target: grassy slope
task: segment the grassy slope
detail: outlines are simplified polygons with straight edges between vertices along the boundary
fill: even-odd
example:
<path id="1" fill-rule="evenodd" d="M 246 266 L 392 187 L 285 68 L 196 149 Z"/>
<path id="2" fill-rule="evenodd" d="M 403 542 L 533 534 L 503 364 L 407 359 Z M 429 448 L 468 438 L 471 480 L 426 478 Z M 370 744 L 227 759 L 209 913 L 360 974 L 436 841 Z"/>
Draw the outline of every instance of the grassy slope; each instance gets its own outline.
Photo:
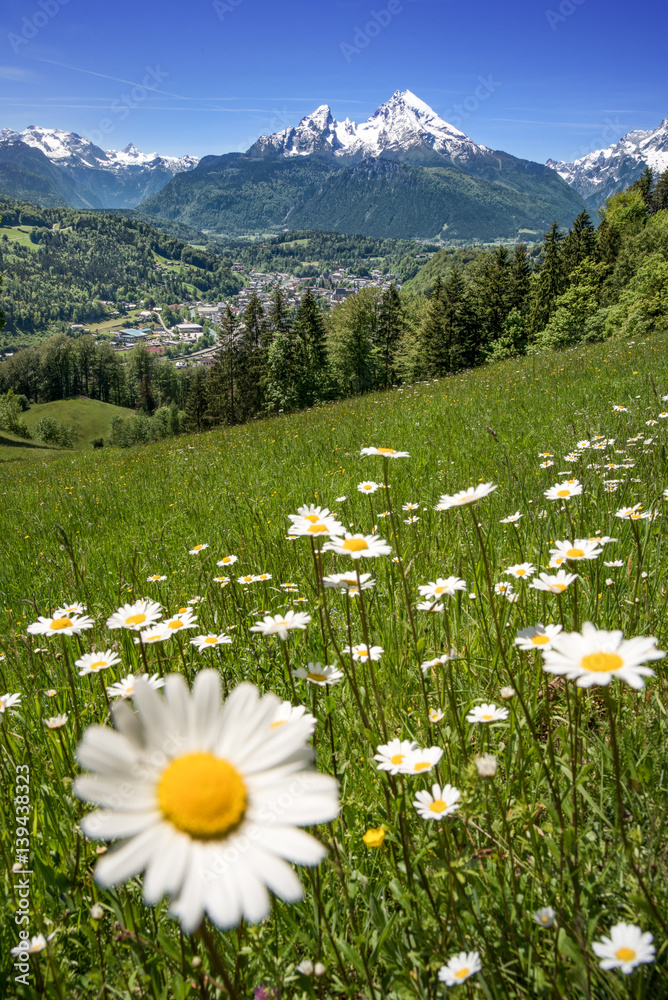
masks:
<path id="1" fill-rule="evenodd" d="M 410 451 L 411 459 L 388 463 L 393 504 L 419 503 L 419 523 L 399 526 L 410 587 L 458 572 L 478 599 L 454 598 L 447 616 L 419 617 L 418 657 L 437 655 L 453 643 L 462 657 L 440 673 L 460 719 L 474 702 L 499 700 L 500 684 L 524 685 L 542 734 L 553 724 L 561 763 L 553 772 L 570 819 L 568 712 L 563 681 L 544 686 L 545 677 L 529 657 L 511 653 L 513 635 L 522 625 L 557 621 L 562 606 L 570 629 L 573 595 L 544 599 L 520 583 L 521 603 L 494 602 L 507 638 L 510 678 L 499 661 L 475 534 L 468 511 L 433 512 L 438 495 L 491 479 L 499 490 L 473 510 L 484 531 L 495 581 L 509 564 L 527 558 L 544 568 L 551 540 L 571 536 L 567 515 L 543 497 L 576 440 L 600 434 L 615 438 L 638 462 L 634 471 L 613 471 L 623 482 L 616 494 L 603 491 L 600 472 L 585 468 L 608 453 L 590 452 L 575 468 L 586 490 L 569 508 L 578 533 L 605 533 L 619 540 L 598 562 L 580 565 L 579 620 L 656 634 L 665 648 L 668 580 L 664 521 L 639 523 L 648 578 L 638 605 L 633 601 L 635 547 L 632 526 L 614 518 L 618 506 L 658 503 L 668 481 L 665 442 L 668 420 L 645 426 L 663 410 L 662 393 L 668 393 L 668 335 L 637 343 L 616 342 L 509 362 L 433 383 L 341 403 L 302 414 L 127 451 L 69 453 L 46 463 L 16 463 L 8 467 L 0 495 L 0 583 L 5 689 L 25 693 L 22 711 L 7 713 L 7 730 L 19 754 L 30 753 L 35 825 L 33 852 L 50 867 L 31 876 L 32 906 L 56 926 L 55 958 L 68 1000 L 85 1000 L 100 993 L 99 956 L 89 923 L 93 845 L 80 848 L 85 861 L 77 882 L 73 831 L 80 814 L 67 793 L 59 742 L 40 720 L 59 711 L 71 713 L 62 741 L 72 759 L 76 740 L 70 691 L 58 639 L 48 639 L 49 655 L 29 656 L 21 637 L 28 623 L 65 600 L 83 599 L 99 624 L 118 604 L 149 594 L 173 610 L 200 594 L 198 630 L 233 628 L 234 644 L 197 659 L 186 640 L 159 647 L 164 667 L 192 675 L 206 665 L 216 664 L 228 684 L 245 677 L 290 699 L 277 639 L 251 639 L 247 630 L 259 605 L 276 612 L 293 605 L 275 584 L 294 580 L 315 621 L 288 646 L 294 662 L 323 659 L 306 541 L 286 541 L 287 514 L 306 501 L 334 506 L 344 523 L 369 531 L 369 499 L 357 493 L 357 482 L 384 476 L 379 460 L 358 455 L 363 444 L 387 444 Z M 328 927 L 347 950 L 341 974 L 325 933 L 320 953 L 314 903 L 277 907 L 271 920 L 252 931 L 251 977 L 238 995 L 251 996 L 253 986 L 289 977 L 284 995 L 306 1000 L 291 970 L 298 958 L 322 955 L 328 969 L 322 996 L 367 997 L 358 955 L 369 941 L 374 975 L 387 974 L 393 1000 L 437 996 L 436 969 L 460 945 L 481 948 L 486 1000 L 546 996 L 552 970 L 567 1000 L 622 1000 L 629 995 L 625 976 L 600 972 L 591 956 L 588 987 L 578 933 L 596 941 L 616 920 L 633 920 L 659 937 L 660 929 L 643 908 L 620 843 L 601 689 L 582 694 L 583 762 L 579 819 L 581 902 L 577 908 L 569 875 L 558 861 L 556 822 L 538 754 L 515 698 L 507 725 L 464 728 L 461 737 L 437 675 L 427 676 L 424 698 L 446 710 L 445 720 L 426 732 L 423 696 L 394 563 L 378 559 L 360 568 L 377 578 L 370 614 L 371 639 L 386 650 L 378 669 L 391 734 L 444 746 L 443 779 L 464 789 L 466 811 L 501 844 L 511 843 L 517 864 L 459 820 L 444 823 L 460 840 L 456 879 L 451 877 L 433 828 L 393 794 L 386 814 L 382 788 L 388 785 L 371 760 L 380 739 L 377 710 L 368 686 L 364 696 L 371 715 L 368 745 L 348 681 L 313 700 L 314 712 L 330 710 L 345 809 L 334 825 L 346 886 L 354 886 L 357 935 L 330 860 L 321 867 Z M 640 695 L 618 682 L 612 689 L 623 729 L 624 791 L 637 833 L 638 859 L 666 913 L 666 855 L 661 830 L 665 801 L 665 682 L 657 676 Z M 141 904 L 136 883 L 118 894 L 98 892 L 106 911 L 100 939 L 114 995 L 130 1000 L 123 977 L 133 971 L 127 948 L 113 939 L 112 920 L 129 922 L 144 943 L 133 959 L 145 969 L 153 956 L 154 996 L 183 996 L 159 977 L 180 977 L 180 939 L 163 906 L 154 915 Z M 401 850 L 397 818 L 402 807 L 445 922 L 453 891 L 459 894 L 461 936 L 439 926 L 423 893 L 414 913 L 392 854 Z M 222 590 L 211 582 L 217 559 L 229 552 L 240 556 L 230 574 L 271 572 L 272 584 Z M 143 668 L 131 635 L 104 631 L 100 623 L 81 645 L 118 643 L 124 662 L 109 680 Z M 107 711 L 96 678 L 75 678 L 83 726 L 102 721 Z M 489 798 L 474 776 L 473 754 L 486 748 L 499 755 L 500 772 Z M 645 998 L 668 996 L 664 958 L 635 975 Z M 536 929 L 530 913 L 549 902 L 564 909 L 559 958 L 553 932 Z M 466 899 L 458 884 L 478 895 L 484 934 L 465 921 Z M 362 834 L 384 822 L 389 838 L 381 851 L 365 850 Z M 344 643 L 345 603 L 332 594 L 332 618 Z M 331 771 L 328 735 L 319 729 L 318 766 Z M 10 920 L 0 931 L 0 954 L 7 955 L 17 936 Z M 625 443 L 638 432 L 656 439 L 651 454 Z M 518 508 L 524 515 L 517 528 L 498 523 Z M 554 453 L 554 468 L 540 469 L 542 451 Z M 387 501 L 378 493 L 371 498 L 375 519 Z M 622 569 L 603 568 L 603 558 L 624 560 Z M 349 568 L 327 555 L 327 572 Z M 205 541 L 211 547 L 193 558 L 187 550 Z M 146 583 L 154 572 L 169 576 L 165 584 Z M 378 520 L 380 535 L 391 538 L 388 520 Z M 35 1000 L 37 994 L 19 989 L 16 1000 Z M 431 779 L 409 778 L 411 792 Z M 237 954 L 235 934 L 223 950 Z M 353 641 L 361 640 L 356 608 Z M 0 885 L 0 906 L 12 901 Z M 154 670 L 159 649 L 147 651 Z M 297 699 L 310 699 L 299 681 Z M 630 412 L 613 413 L 614 402 Z"/>
<path id="2" fill-rule="evenodd" d="M 134 411 L 92 399 L 78 398 L 34 405 L 21 416 L 30 430 L 43 417 L 51 417 L 66 423 L 73 423 L 77 428 L 79 435 L 73 450 L 80 451 L 88 449 L 93 438 L 107 435 L 111 418 L 117 415 L 123 417 L 129 416 Z M 63 449 L 49 449 L 38 442 L 24 442 L 24 448 L 4 442 L 20 442 L 20 438 L 3 431 L 0 437 L 0 462 L 13 460 L 17 457 L 15 451 L 23 451 L 22 458 L 35 457 L 42 458 L 44 450 L 52 455 Z M 66 453 L 71 456 L 71 451 L 67 448 Z"/>

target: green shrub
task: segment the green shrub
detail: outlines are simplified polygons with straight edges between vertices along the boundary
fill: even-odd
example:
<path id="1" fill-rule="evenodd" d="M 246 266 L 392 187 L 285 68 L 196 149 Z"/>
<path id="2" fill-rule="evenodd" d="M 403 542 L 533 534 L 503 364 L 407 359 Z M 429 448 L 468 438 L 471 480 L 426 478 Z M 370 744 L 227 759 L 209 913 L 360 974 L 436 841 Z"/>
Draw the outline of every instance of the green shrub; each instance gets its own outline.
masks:
<path id="1" fill-rule="evenodd" d="M 72 448 L 78 436 L 78 433 L 74 425 L 67 425 L 60 421 L 52 417 L 44 416 L 37 421 L 33 429 L 33 433 L 35 438 L 47 444 L 55 444 L 67 448 Z"/>

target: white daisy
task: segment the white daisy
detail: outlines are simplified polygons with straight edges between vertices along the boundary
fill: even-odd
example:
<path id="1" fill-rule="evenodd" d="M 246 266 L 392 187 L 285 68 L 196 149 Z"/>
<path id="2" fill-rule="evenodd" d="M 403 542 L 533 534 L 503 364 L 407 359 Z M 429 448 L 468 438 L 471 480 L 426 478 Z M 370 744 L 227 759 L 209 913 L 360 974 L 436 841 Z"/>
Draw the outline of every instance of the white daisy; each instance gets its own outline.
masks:
<path id="1" fill-rule="evenodd" d="M 316 727 L 316 719 L 302 705 L 294 706 L 288 701 L 284 701 L 277 707 L 270 725 L 270 729 L 276 729 L 287 724 L 304 726 L 308 736 L 312 734 Z"/>
<path id="2" fill-rule="evenodd" d="M 493 754 L 485 753 L 475 758 L 475 764 L 478 775 L 484 778 L 494 777 L 497 772 L 497 759 Z"/>
<path id="3" fill-rule="evenodd" d="M 463 951 L 456 955 L 450 958 L 447 965 L 441 967 L 438 974 L 438 979 L 448 987 L 456 986 L 464 982 L 471 976 L 481 971 L 482 967 L 478 951 L 467 953 Z"/>
<path id="4" fill-rule="evenodd" d="M 373 481 L 364 481 L 358 484 L 357 489 L 360 493 L 364 493 L 373 494 L 380 488 L 380 484 Z"/>
<path id="5" fill-rule="evenodd" d="M 424 611 L 432 613 L 443 613 L 445 610 L 445 606 L 441 603 L 432 602 L 427 600 L 416 604 L 416 610 L 420 611 Z"/>
<path id="6" fill-rule="evenodd" d="M 362 643 L 351 647 L 343 647 L 342 651 L 352 655 L 353 660 L 366 662 L 369 660 L 376 661 L 380 660 L 384 650 L 381 646 L 373 646 L 368 648 L 366 644 Z"/>
<path id="7" fill-rule="evenodd" d="M 52 637 L 58 635 L 67 636 L 80 635 L 81 632 L 94 627 L 94 623 L 91 617 L 74 615 L 70 616 L 65 615 L 51 618 L 39 616 L 38 621 L 27 626 L 27 633 L 35 635 L 43 635 Z"/>
<path id="8" fill-rule="evenodd" d="M 336 498 L 335 499 L 336 502 L 339 503 L 345 502 L 347 499 L 347 495 L 343 495 Z"/>
<path id="9" fill-rule="evenodd" d="M 157 673 L 150 676 L 143 674 L 135 676 L 130 674 L 107 688 L 107 694 L 111 697 L 119 697 L 124 700 L 133 697 L 137 683 L 140 681 L 145 681 L 152 687 L 157 690 L 163 687 L 165 682 Z"/>
<path id="10" fill-rule="evenodd" d="M 577 479 L 572 481 L 558 484 L 543 492 L 547 499 L 556 500 L 565 500 L 581 494 L 583 488 Z"/>
<path id="11" fill-rule="evenodd" d="M 604 550 L 598 546 L 597 541 L 591 541 L 588 539 L 576 539 L 572 542 L 568 540 L 562 541 L 555 541 L 555 548 L 550 549 L 550 553 L 553 558 L 558 558 L 572 561 L 591 560 L 597 558 Z"/>
<path id="12" fill-rule="evenodd" d="M 494 585 L 494 589 L 495 593 L 499 595 L 504 596 L 508 594 L 512 594 L 514 589 L 512 583 L 508 582 L 499 582 Z"/>
<path id="13" fill-rule="evenodd" d="M 356 560 L 363 558 L 373 558 L 391 554 L 391 547 L 384 540 L 375 535 L 351 534 L 345 532 L 345 537 L 334 537 L 324 544 L 323 551 L 332 551 L 340 555 L 347 555 Z"/>
<path id="14" fill-rule="evenodd" d="M 232 638 L 224 633 L 219 634 L 210 634 L 198 636 L 190 640 L 190 644 L 195 645 L 200 653 L 207 649 L 218 646 L 232 643 Z"/>
<path id="15" fill-rule="evenodd" d="M 562 625 L 549 625 L 545 626 L 540 622 L 534 627 L 528 627 L 519 631 L 514 641 L 521 651 L 530 651 L 534 650 L 545 651 L 553 648 L 552 643 L 554 639 L 562 630 Z"/>
<path id="16" fill-rule="evenodd" d="M 504 720 L 509 716 L 509 710 L 501 707 L 496 707 L 493 703 L 489 704 L 484 703 L 474 707 L 466 717 L 466 721 L 472 724 L 481 723 L 485 724 Z"/>
<path id="17" fill-rule="evenodd" d="M 217 577 L 213 577 L 213 581 L 221 585 L 221 588 L 225 586 L 230 583 L 230 578 L 226 576 L 219 576 Z"/>
<path id="18" fill-rule="evenodd" d="M 445 717 L 445 713 L 441 709 L 431 708 L 429 711 L 429 718 L 430 722 L 435 724 L 441 721 Z"/>
<path id="19" fill-rule="evenodd" d="M 272 574 L 267 573 L 263 573 L 253 577 L 253 582 L 267 582 L 272 579 Z"/>
<path id="20" fill-rule="evenodd" d="M 455 576 L 450 576 L 447 578 L 439 578 L 435 581 L 424 585 L 419 585 L 418 590 L 421 596 L 435 600 L 440 599 L 443 595 L 454 596 L 457 591 L 464 591 L 468 588 L 465 581 Z"/>
<path id="21" fill-rule="evenodd" d="M 429 820 L 440 820 L 459 809 L 459 800 L 461 796 L 461 792 L 453 786 L 449 784 L 442 787 L 434 783 L 430 792 L 425 790 L 417 791 L 413 805 L 422 819 Z"/>
<path id="22" fill-rule="evenodd" d="M 108 629 L 125 628 L 136 631 L 141 631 L 155 624 L 160 618 L 162 610 L 160 604 L 147 600 L 141 600 L 131 604 L 125 604 L 109 617 L 106 623 Z"/>
<path id="23" fill-rule="evenodd" d="M 515 514 L 507 516 L 500 521 L 501 524 L 515 523 L 524 516 L 518 511 Z"/>
<path id="24" fill-rule="evenodd" d="M 475 487 L 470 487 L 453 495 L 441 495 L 439 502 L 435 509 L 438 510 L 446 510 L 455 507 L 468 505 L 486 497 L 499 487 L 490 483 L 483 483 Z"/>
<path id="25" fill-rule="evenodd" d="M 444 654 L 441 656 L 425 661 L 421 665 L 421 669 L 424 675 L 431 669 L 433 669 L 445 664 L 451 659 L 451 656 Z"/>
<path id="26" fill-rule="evenodd" d="M 143 888 L 146 903 L 155 904 L 164 895 L 171 896 L 171 909 L 186 933 L 194 933 L 206 914 L 220 928 L 231 928 L 244 920 L 257 924 L 270 914 L 268 887 L 288 902 L 302 898 L 302 885 L 289 863 L 313 866 L 321 862 L 326 852 L 319 842 L 297 827 L 329 822 L 339 813 L 336 779 L 310 769 L 311 755 L 304 727 L 287 725 L 273 730 L 269 727 L 280 703 L 274 694 L 261 695 L 253 685 L 241 683 L 221 706 L 221 682 L 215 671 L 201 671 L 189 693 L 185 680 L 175 673 L 166 678 L 164 699 L 146 683 L 136 685 L 137 714 L 124 705 L 115 711 L 116 732 L 100 726 L 89 727 L 77 752 L 81 765 L 93 772 L 77 778 L 74 791 L 80 798 L 107 807 L 86 816 L 80 826 L 89 839 L 123 840 L 97 863 L 96 880 L 106 888 L 124 882 L 144 871 Z M 114 808 L 122 787 L 121 806 Z"/>
<path id="27" fill-rule="evenodd" d="M 194 628 L 198 620 L 196 615 L 195 617 L 190 610 L 182 611 L 171 617 L 165 619 L 160 625 L 166 634 L 175 633 L 183 629 Z"/>
<path id="28" fill-rule="evenodd" d="M 305 518 L 294 519 L 290 530 L 298 536 L 309 536 L 313 537 L 335 535 L 339 535 L 345 532 L 345 526 L 331 515 L 326 517 L 319 517 L 316 515 L 307 515 Z"/>
<path id="29" fill-rule="evenodd" d="M 238 561 L 238 557 L 235 555 L 228 555 L 219 560 L 216 564 L 217 566 L 223 568 L 232 565 Z"/>
<path id="30" fill-rule="evenodd" d="M 538 577 L 532 581 L 530 585 L 533 589 L 558 594 L 565 592 L 572 583 L 578 578 L 578 574 L 572 574 L 568 573 L 564 570 L 559 570 L 557 574 L 553 576 L 545 573 L 540 573 Z"/>
<path id="31" fill-rule="evenodd" d="M 323 582 L 326 588 L 335 588 L 339 590 L 343 593 L 358 594 L 360 589 L 363 590 L 372 589 L 376 583 L 375 579 L 371 579 L 371 573 L 360 574 L 359 583 L 355 573 L 347 572 L 349 573 L 333 574 L 323 577 Z"/>
<path id="32" fill-rule="evenodd" d="M 151 645 L 166 641 L 174 634 L 165 630 L 162 623 L 158 623 L 156 626 L 139 633 L 138 637 L 134 639 L 134 645 Z"/>
<path id="33" fill-rule="evenodd" d="M 556 912 L 550 905 L 539 909 L 533 913 L 533 920 L 540 926 L 547 929 L 553 927 L 556 916 Z"/>
<path id="34" fill-rule="evenodd" d="M 22 696 L 20 693 L 11 694 L 7 693 L 0 697 L 0 716 L 8 709 L 14 707 L 20 703 Z"/>
<path id="35" fill-rule="evenodd" d="M 250 585 L 256 581 L 255 575 L 251 574 L 247 574 L 237 578 L 237 583 L 244 585 Z"/>
<path id="36" fill-rule="evenodd" d="M 366 447 L 361 449 L 360 456 L 373 455 L 378 455 L 382 457 L 395 459 L 402 458 L 410 458 L 410 453 L 398 451 L 392 448 L 380 447 Z"/>
<path id="37" fill-rule="evenodd" d="M 199 555 L 201 552 L 209 547 L 209 543 L 202 543 L 194 546 L 193 549 L 189 550 L 189 555 Z"/>
<path id="38" fill-rule="evenodd" d="M 85 676 L 89 674 L 96 673 L 115 665 L 121 662 L 120 657 L 109 648 L 103 652 L 94 652 L 85 654 L 79 659 L 75 661 L 75 666 L 79 668 L 79 676 Z"/>
<path id="39" fill-rule="evenodd" d="M 546 469 L 553 466 L 555 463 L 551 460 L 546 460 L 541 463 L 540 462 L 540 467 Z"/>
<path id="40" fill-rule="evenodd" d="M 420 505 L 415 503 L 408 503 L 402 505 L 402 511 L 408 512 L 419 509 Z"/>
<path id="41" fill-rule="evenodd" d="M 65 726 L 68 719 L 68 713 L 63 713 L 50 718 L 44 719 L 45 725 L 52 730 L 61 728 Z"/>
<path id="42" fill-rule="evenodd" d="M 167 575 L 154 574 L 146 578 L 148 582 L 163 582 L 167 580 Z"/>
<path id="43" fill-rule="evenodd" d="M 619 568 L 625 565 L 623 560 L 615 560 L 613 561 L 604 561 L 604 565 L 608 568 Z"/>
<path id="44" fill-rule="evenodd" d="M 530 563 L 524 562 L 525 563 L 513 565 L 503 572 L 507 575 L 511 575 L 518 579 L 529 579 L 536 571 L 536 567 Z"/>
<path id="45" fill-rule="evenodd" d="M 374 760 L 378 762 L 377 769 L 388 772 L 393 775 L 398 774 L 404 762 L 407 758 L 418 746 L 414 741 L 394 739 L 387 744 L 378 746 Z"/>
<path id="46" fill-rule="evenodd" d="M 581 633 L 563 633 L 552 640 L 552 649 L 544 653 L 544 670 L 549 673 L 566 676 L 569 680 L 576 680 L 579 687 L 589 687 L 595 685 L 608 685 L 612 679 L 617 678 L 624 681 L 637 690 L 644 687 L 643 677 L 654 677 L 654 670 L 642 665 L 646 662 L 663 659 L 666 654 L 656 648 L 657 640 L 651 636 L 637 637 L 625 640 L 620 630 L 610 632 L 598 629 L 591 623 L 585 621 Z"/>
<path id="47" fill-rule="evenodd" d="M 86 611 L 86 606 L 79 602 L 74 602 L 71 604 L 60 607 L 53 612 L 53 618 L 56 619 L 62 617 L 71 617 L 75 615 L 84 615 Z"/>
<path id="48" fill-rule="evenodd" d="M 289 610 L 283 615 L 266 615 L 263 620 L 250 628 L 250 632 L 259 632 L 266 636 L 273 635 L 277 635 L 281 640 L 285 641 L 290 630 L 295 629 L 299 629 L 304 630 L 311 620 L 311 616 L 304 612 L 296 612 Z"/>
<path id="49" fill-rule="evenodd" d="M 648 932 L 643 933 L 640 927 L 632 924 L 618 923 L 611 928 L 609 937 L 603 937 L 602 941 L 592 943 L 592 948 L 596 956 L 601 960 L 600 965 L 601 969 L 607 971 L 619 968 L 623 974 L 629 975 L 638 965 L 652 963 L 655 959 L 655 948 L 653 944 L 653 935 Z"/>
<path id="50" fill-rule="evenodd" d="M 320 663 L 309 662 L 306 667 L 300 667 L 293 671 L 293 677 L 305 680 L 317 686 L 322 687 L 339 683 L 344 677 L 343 672 L 334 666 L 324 666 Z"/>
<path id="51" fill-rule="evenodd" d="M 435 746 L 428 748 L 418 748 L 408 753 L 399 770 L 403 774 L 421 774 L 429 771 L 438 764 L 443 754 L 443 750 Z"/>
<path id="52" fill-rule="evenodd" d="M 45 949 L 47 945 L 55 936 L 55 931 L 47 937 L 41 934 L 32 937 L 30 940 L 20 944 L 10 950 L 10 954 L 15 957 L 21 957 L 27 955 L 38 953 Z"/>

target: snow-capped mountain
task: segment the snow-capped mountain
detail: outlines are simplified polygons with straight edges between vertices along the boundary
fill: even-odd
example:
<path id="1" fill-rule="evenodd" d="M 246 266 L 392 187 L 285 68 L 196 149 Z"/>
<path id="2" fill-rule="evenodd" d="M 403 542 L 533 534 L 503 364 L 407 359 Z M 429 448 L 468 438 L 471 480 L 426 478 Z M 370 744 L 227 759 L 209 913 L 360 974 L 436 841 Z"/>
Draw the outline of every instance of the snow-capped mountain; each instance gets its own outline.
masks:
<path id="1" fill-rule="evenodd" d="M 570 163 L 548 160 L 546 165 L 559 173 L 561 177 L 594 206 L 601 204 L 616 191 L 622 190 L 639 177 L 647 166 L 657 174 L 668 170 L 668 117 L 656 129 L 644 131 L 640 130 L 630 132 L 615 144 L 607 148 L 594 151 Z"/>
<path id="2" fill-rule="evenodd" d="M 75 133 L 57 129 L 49 129 L 31 125 L 22 132 L 16 132 L 9 129 L 0 130 L 0 162 L 24 163 L 29 150 L 38 151 L 30 157 L 31 171 L 40 173 L 40 153 L 48 163 L 42 162 L 42 173 L 51 180 L 60 177 L 62 183 L 55 182 L 60 191 L 73 189 L 76 193 L 73 199 L 68 197 L 68 202 L 75 207 L 116 208 L 131 208 L 166 185 L 175 174 L 192 170 L 199 161 L 194 156 L 173 157 L 141 152 L 131 143 L 121 150 L 104 150 L 89 140 Z"/>
<path id="3" fill-rule="evenodd" d="M 253 156 L 278 155 L 288 157 L 303 156 L 338 157 L 353 161 L 368 158 L 387 158 L 403 160 L 422 160 L 433 158 L 435 153 L 455 161 L 466 161 L 476 156 L 491 152 L 486 147 L 478 145 L 465 134 L 439 117 L 430 107 L 410 91 L 396 91 L 388 101 L 381 105 L 367 121 L 359 124 L 347 119 L 341 122 L 334 119 L 328 105 L 322 105 L 301 120 L 299 124 L 269 136 L 262 136 L 247 152 Z"/>

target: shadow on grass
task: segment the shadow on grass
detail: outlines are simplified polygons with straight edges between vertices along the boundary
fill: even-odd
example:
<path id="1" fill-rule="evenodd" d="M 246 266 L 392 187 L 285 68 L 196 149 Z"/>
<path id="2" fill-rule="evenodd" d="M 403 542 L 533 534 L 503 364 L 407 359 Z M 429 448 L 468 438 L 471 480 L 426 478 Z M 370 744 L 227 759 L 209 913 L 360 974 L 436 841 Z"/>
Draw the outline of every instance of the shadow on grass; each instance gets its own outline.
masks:
<path id="1" fill-rule="evenodd" d="M 9 447 L 14 447 L 41 450 L 61 450 L 56 447 L 41 443 L 37 443 L 27 440 L 21 439 L 19 440 L 5 437 L 4 435 L 0 434 L 0 446 Z"/>

